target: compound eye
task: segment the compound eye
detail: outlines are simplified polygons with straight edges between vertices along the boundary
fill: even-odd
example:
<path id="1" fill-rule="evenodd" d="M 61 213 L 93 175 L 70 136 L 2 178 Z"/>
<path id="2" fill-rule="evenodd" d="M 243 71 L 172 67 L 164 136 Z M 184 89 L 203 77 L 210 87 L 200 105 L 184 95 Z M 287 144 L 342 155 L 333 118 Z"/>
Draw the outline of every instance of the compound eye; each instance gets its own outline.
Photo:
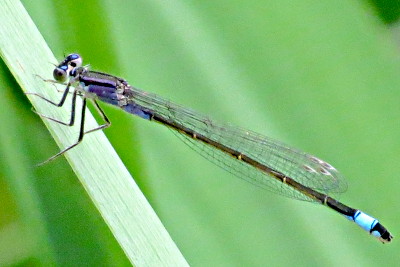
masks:
<path id="1" fill-rule="evenodd" d="M 64 82 L 66 81 L 68 76 L 67 73 L 67 68 L 66 70 L 65 66 L 61 66 L 63 67 L 58 67 L 54 69 L 53 74 L 54 79 L 59 82 Z"/>
<path id="2" fill-rule="evenodd" d="M 69 65 L 73 67 L 73 68 L 78 67 L 80 67 L 82 64 L 82 57 L 81 59 L 80 55 L 76 54 L 73 54 L 69 55 L 70 60 L 69 61 Z"/>

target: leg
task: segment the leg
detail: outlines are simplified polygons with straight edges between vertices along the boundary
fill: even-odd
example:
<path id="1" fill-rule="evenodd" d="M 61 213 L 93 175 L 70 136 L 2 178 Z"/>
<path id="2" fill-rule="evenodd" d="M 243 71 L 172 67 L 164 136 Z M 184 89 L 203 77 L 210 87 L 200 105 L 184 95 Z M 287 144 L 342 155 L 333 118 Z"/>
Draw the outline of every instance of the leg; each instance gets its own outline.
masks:
<path id="1" fill-rule="evenodd" d="M 42 81 L 47 82 L 60 84 L 61 83 L 55 80 L 50 79 L 46 79 L 37 74 L 34 74 L 35 77 L 36 75 L 36 77 L 41 79 Z"/>
<path id="2" fill-rule="evenodd" d="M 64 149 L 58 153 L 51 157 L 45 161 L 37 165 L 38 166 L 44 165 L 45 164 L 53 160 L 62 155 L 66 152 L 78 145 L 82 140 L 85 133 L 84 130 L 85 117 L 86 103 L 86 98 L 83 99 L 83 100 L 81 116 L 81 121 L 79 135 L 77 142 Z"/>
<path id="3" fill-rule="evenodd" d="M 58 87 L 54 85 L 56 84 L 61 84 L 65 86 L 66 86 L 69 84 L 64 82 L 64 83 L 54 80 L 50 79 L 45 79 L 39 75 L 35 74 L 35 76 L 41 79 L 42 81 L 47 82 L 53 84 L 57 91 L 60 92 L 64 92 L 64 90 L 61 90 L 57 88 Z M 26 94 L 30 94 L 32 93 L 28 93 Z"/>
<path id="4" fill-rule="evenodd" d="M 50 120 L 66 126 L 72 126 L 74 125 L 75 117 L 76 99 L 78 92 L 76 89 L 73 93 L 71 111 L 71 115 L 70 122 L 68 123 L 63 122 L 59 120 L 55 119 L 39 113 L 35 111 L 34 112 L 40 116 Z M 64 93 L 63 98 L 60 103 L 62 105 L 58 105 L 59 107 L 63 105 L 65 100 L 65 97 L 68 92 L 69 89 L 68 86 Z M 46 99 L 41 96 L 38 95 L 38 96 L 47 101 L 51 103 L 51 101 Z"/>
<path id="5" fill-rule="evenodd" d="M 39 166 L 43 165 L 55 159 L 76 146 L 82 141 L 85 134 L 89 133 L 109 127 L 111 124 L 110 120 L 108 118 L 104 112 L 95 100 L 93 100 L 95 107 L 102 117 L 104 119 L 105 123 L 99 126 L 85 132 L 84 130 L 85 118 L 86 102 L 86 98 L 84 98 L 83 101 L 81 116 L 81 121 L 79 134 L 78 141 L 72 145 L 66 148 L 55 155 L 51 157 L 45 161 L 37 165 Z M 74 94 L 75 98 L 73 98 L 73 103 L 76 103 L 75 102 L 76 94 Z M 73 113 L 75 113 L 75 104 L 73 106 Z M 71 118 L 71 121 L 74 116 L 74 114 Z"/>
<path id="6" fill-rule="evenodd" d="M 105 122 L 105 123 L 93 129 L 89 130 L 83 133 L 85 134 L 93 132 L 99 130 L 104 129 L 110 126 L 111 124 L 110 120 L 108 118 L 104 112 L 98 104 L 96 100 L 93 100 L 94 105 L 95 103 L 95 108 L 96 108 L 98 112 L 102 117 Z"/>
<path id="7" fill-rule="evenodd" d="M 68 94 L 70 87 L 70 85 L 72 84 L 68 83 L 66 89 L 65 89 L 62 97 L 59 103 L 56 103 L 50 100 L 39 94 L 35 93 L 30 93 L 28 92 L 24 94 L 30 95 L 34 95 L 39 97 L 49 103 L 55 106 L 59 107 L 63 106 L 64 103 Z"/>

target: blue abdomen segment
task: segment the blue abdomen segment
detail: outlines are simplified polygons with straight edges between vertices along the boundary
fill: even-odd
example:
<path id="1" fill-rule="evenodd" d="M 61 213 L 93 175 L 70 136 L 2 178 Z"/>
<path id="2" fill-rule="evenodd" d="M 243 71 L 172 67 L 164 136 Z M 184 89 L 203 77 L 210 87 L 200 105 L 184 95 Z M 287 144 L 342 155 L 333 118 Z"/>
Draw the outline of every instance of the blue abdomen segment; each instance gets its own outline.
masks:
<path id="1" fill-rule="evenodd" d="M 380 224 L 378 220 L 359 210 L 356 210 L 356 211 L 353 216 L 345 216 L 345 217 L 354 222 L 366 231 L 370 233 L 372 235 L 378 238 L 381 242 L 386 243 L 391 241 L 392 237 L 386 229 Z"/>
<path id="2" fill-rule="evenodd" d="M 367 231 L 376 236 L 376 235 L 371 232 L 371 231 L 378 222 L 378 220 L 358 210 L 357 210 L 353 217 L 349 216 L 347 217 L 351 220 L 352 220 L 358 225 L 366 231 Z M 381 235 L 378 232 L 379 236 Z"/>

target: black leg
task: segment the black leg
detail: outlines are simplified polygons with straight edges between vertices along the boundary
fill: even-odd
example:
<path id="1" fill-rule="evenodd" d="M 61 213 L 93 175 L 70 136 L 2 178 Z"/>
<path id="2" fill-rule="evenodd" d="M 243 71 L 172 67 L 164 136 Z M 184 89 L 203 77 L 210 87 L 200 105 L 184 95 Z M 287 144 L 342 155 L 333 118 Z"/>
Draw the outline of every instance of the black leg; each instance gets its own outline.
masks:
<path id="1" fill-rule="evenodd" d="M 85 134 L 93 132 L 99 130 L 104 129 L 110 126 L 111 124 L 110 120 L 108 118 L 97 102 L 97 101 L 93 99 L 93 103 L 95 104 L 95 108 L 96 108 L 98 112 L 102 117 L 105 122 L 105 123 L 93 129 L 86 131 Z"/>
<path id="2" fill-rule="evenodd" d="M 53 160 L 62 155 L 66 152 L 78 145 L 82 140 L 85 133 L 84 130 L 85 119 L 86 103 L 86 98 L 83 99 L 83 100 L 81 116 L 81 121 L 79 135 L 77 142 L 69 146 L 58 153 L 51 157 L 45 161 L 37 165 L 38 166 L 44 165 L 45 164 Z"/>
<path id="3" fill-rule="evenodd" d="M 71 115 L 70 122 L 68 123 L 52 118 L 34 111 L 35 113 L 42 117 L 58 123 L 67 126 L 73 126 L 74 124 L 75 118 L 76 100 L 76 99 L 78 92 L 76 89 L 73 93 L 71 108 Z M 59 107 L 63 105 L 65 100 L 65 98 L 59 103 L 62 105 L 56 105 Z M 63 96 L 67 94 L 69 89 L 66 89 Z M 50 102 L 50 100 L 48 100 L 38 95 L 38 96 L 47 101 Z"/>
<path id="4" fill-rule="evenodd" d="M 99 126 L 85 132 L 84 129 L 85 123 L 85 119 L 86 103 L 87 99 L 83 97 L 83 102 L 81 114 L 81 119 L 79 135 L 77 142 L 71 145 L 38 165 L 39 166 L 43 165 L 55 159 L 76 146 L 82 141 L 85 134 L 89 133 L 109 127 L 111 123 L 107 116 L 104 112 L 99 105 L 96 100 L 93 100 L 95 107 L 105 122 L 105 123 Z M 75 105 L 76 95 L 75 90 L 74 94 L 72 112 L 71 119 L 72 123 L 75 116 Z M 51 119 L 55 122 L 56 120 Z M 64 124 L 65 123 L 60 122 L 60 123 Z"/>
<path id="5" fill-rule="evenodd" d="M 28 92 L 24 94 L 30 95 L 34 95 L 39 97 L 49 103 L 55 106 L 59 107 L 63 106 L 64 103 L 68 94 L 70 87 L 70 85 L 72 84 L 68 83 L 66 89 L 65 89 L 62 97 L 59 103 L 56 103 L 37 93 L 32 93 Z"/>

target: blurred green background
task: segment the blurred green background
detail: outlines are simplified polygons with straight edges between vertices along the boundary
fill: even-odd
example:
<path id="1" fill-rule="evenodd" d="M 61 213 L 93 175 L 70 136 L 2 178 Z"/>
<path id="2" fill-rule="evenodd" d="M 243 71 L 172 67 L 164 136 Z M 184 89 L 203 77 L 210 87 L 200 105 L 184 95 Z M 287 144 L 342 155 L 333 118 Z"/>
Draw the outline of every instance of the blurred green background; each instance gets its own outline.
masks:
<path id="1" fill-rule="evenodd" d="M 78 51 L 92 68 L 124 77 L 134 86 L 153 92 L 222 121 L 230 122 L 275 138 L 326 160 L 339 169 L 348 178 L 349 190 L 339 199 L 378 218 L 397 237 L 399 232 L 400 146 L 400 61 L 395 25 L 384 24 L 398 20 L 399 1 L 319 1 L 315 0 L 213 1 L 61 1 L 38 0 L 22 2 L 59 60 L 69 53 Z M 246 183 L 213 165 L 194 152 L 164 127 L 132 116 L 112 107 L 102 104 L 113 124 L 105 132 L 189 263 L 194 266 L 259 266 L 263 265 L 334 266 L 357 265 L 361 266 L 394 265 L 398 262 L 399 241 L 395 239 L 392 244 L 382 245 L 356 226 L 324 207 L 275 195 Z M 64 158 L 39 168 L 33 166 L 59 151 L 40 119 L 31 110 L 30 104 L 1 61 L 0 137 L 0 266 L 85 265 L 123 266 L 129 264 L 123 253 Z"/>

